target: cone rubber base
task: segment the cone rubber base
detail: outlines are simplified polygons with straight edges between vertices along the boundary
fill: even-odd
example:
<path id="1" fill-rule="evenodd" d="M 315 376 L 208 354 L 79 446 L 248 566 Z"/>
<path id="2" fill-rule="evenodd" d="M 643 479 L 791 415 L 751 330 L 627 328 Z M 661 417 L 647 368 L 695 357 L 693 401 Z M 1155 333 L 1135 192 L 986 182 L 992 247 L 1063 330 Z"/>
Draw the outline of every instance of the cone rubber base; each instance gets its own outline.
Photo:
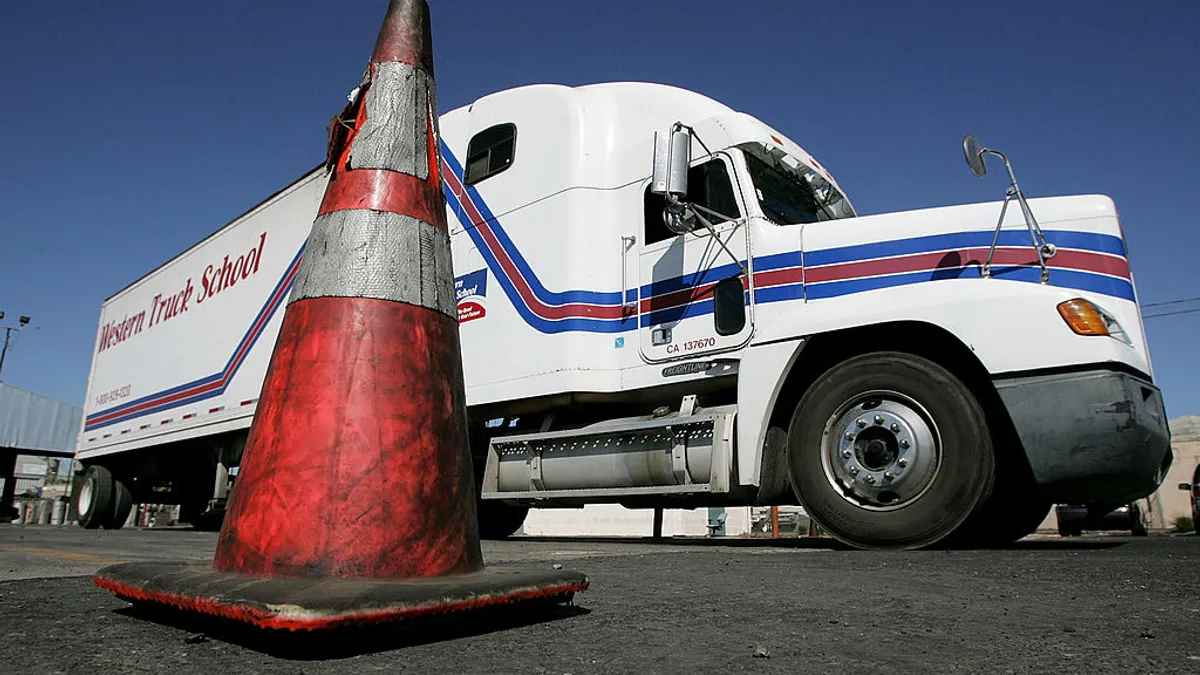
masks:
<path id="1" fill-rule="evenodd" d="M 486 568 L 480 572 L 419 579 L 266 578 L 221 571 L 200 563 L 172 562 L 133 562 L 103 568 L 94 575 L 94 584 L 131 603 L 160 606 L 242 622 L 264 630 L 309 631 L 388 624 L 430 615 L 520 603 L 550 605 L 571 601 L 575 592 L 586 590 L 589 583 L 583 574 L 568 571 L 509 568 Z"/>

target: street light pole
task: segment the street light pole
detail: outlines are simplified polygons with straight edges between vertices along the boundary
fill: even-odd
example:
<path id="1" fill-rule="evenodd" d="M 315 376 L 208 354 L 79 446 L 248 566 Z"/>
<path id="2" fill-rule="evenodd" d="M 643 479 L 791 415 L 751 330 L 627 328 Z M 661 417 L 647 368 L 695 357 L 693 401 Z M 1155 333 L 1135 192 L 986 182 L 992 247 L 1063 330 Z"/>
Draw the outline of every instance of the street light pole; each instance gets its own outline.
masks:
<path id="1" fill-rule="evenodd" d="M 26 315 L 21 315 L 18 320 L 19 326 L 2 326 L 5 332 L 4 344 L 0 351 L 0 374 L 2 374 L 3 366 L 10 340 L 11 332 L 15 330 L 20 332 L 31 321 L 30 317 Z M 0 320 L 3 320 L 5 313 L 0 310 Z"/>
<path id="2" fill-rule="evenodd" d="M 6 354 L 8 348 L 11 328 L 5 327 L 5 337 L 3 347 L 0 351 L 0 374 L 2 374 L 3 365 Z"/>

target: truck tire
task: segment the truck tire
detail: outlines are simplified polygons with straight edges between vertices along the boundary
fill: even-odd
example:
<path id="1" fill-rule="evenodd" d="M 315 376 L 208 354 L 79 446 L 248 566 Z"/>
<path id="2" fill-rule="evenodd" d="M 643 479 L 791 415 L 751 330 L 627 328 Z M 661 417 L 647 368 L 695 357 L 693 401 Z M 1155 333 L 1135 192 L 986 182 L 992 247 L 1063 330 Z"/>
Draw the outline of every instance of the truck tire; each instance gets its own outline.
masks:
<path id="1" fill-rule="evenodd" d="M 522 526 L 529 511 L 528 507 L 513 505 L 501 501 L 489 500 L 478 500 L 477 505 L 479 532 L 481 539 L 494 540 L 506 539 L 518 531 Z"/>
<path id="2" fill-rule="evenodd" d="M 1139 505 L 1135 503 L 1130 505 L 1129 510 L 1131 521 L 1131 535 L 1137 537 L 1144 537 L 1149 535 L 1148 528 L 1146 521 L 1143 518 L 1141 509 Z"/>
<path id="3" fill-rule="evenodd" d="M 996 475 L 992 493 L 973 515 L 956 530 L 946 543 L 957 548 L 999 548 L 1006 547 L 1031 534 L 1044 522 L 1052 506 L 1051 502 L 1040 496 L 1037 486 L 1032 477 L 1018 473 L 1011 467 L 1005 470 L 997 457 Z"/>
<path id="4" fill-rule="evenodd" d="M 180 505 L 179 520 L 200 531 L 212 531 L 220 528 L 223 514 L 209 514 L 209 507 L 214 495 L 214 485 L 217 468 L 217 455 L 206 448 L 193 447 L 191 452 L 176 462 L 172 479 L 173 495 Z"/>
<path id="5" fill-rule="evenodd" d="M 102 526 L 106 529 L 114 530 L 123 528 L 128 518 L 133 506 L 133 501 L 132 494 L 122 482 L 114 479 L 113 483 L 114 487 L 114 493 L 112 510 L 108 522 Z"/>
<path id="6" fill-rule="evenodd" d="M 961 548 L 1000 548 L 1008 546 L 1036 531 L 1037 527 L 1044 521 L 1053 505 L 1035 495 L 1021 499 L 1008 490 L 998 498 L 993 497 L 952 536 L 952 545 Z"/>
<path id="7" fill-rule="evenodd" d="M 222 527 L 225 514 L 225 509 L 214 509 L 200 512 L 190 518 L 187 522 L 197 531 L 210 532 L 219 532 Z"/>
<path id="8" fill-rule="evenodd" d="M 96 529 L 107 523 L 112 511 L 114 492 L 112 474 L 102 466 L 92 466 L 86 468 L 80 477 L 72 499 L 75 516 L 80 526 L 86 529 Z"/>
<path id="9" fill-rule="evenodd" d="M 878 352 L 850 358 L 827 370 L 806 392 L 794 412 L 788 431 L 788 469 L 797 497 L 813 520 L 834 538 L 856 548 L 923 548 L 942 542 L 970 517 L 991 493 L 995 468 L 991 439 L 983 409 L 966 385 L 947 369 L 927 359 L 900 352 Z"/>
<path id="10" fill-rule="evenodd" d="M 114 478 L 111 472 L 103 466 L 94 465 L 87 468 L 82 474 L 72 499 L 75 515 L 80 525 L 86 529 L 95 529 L 103 527 L 107 529 L 118 529 L 124 525 L 132 507 L 132 495 L 122 483 Z"/>
<path id="11" fill-rule="evenodd" d="M 1058 528 L 1058 534 L 1062 537 L 1078 537 L 1082 535 L 1082 528 L 1064 527 L 1060 525 Z"/>

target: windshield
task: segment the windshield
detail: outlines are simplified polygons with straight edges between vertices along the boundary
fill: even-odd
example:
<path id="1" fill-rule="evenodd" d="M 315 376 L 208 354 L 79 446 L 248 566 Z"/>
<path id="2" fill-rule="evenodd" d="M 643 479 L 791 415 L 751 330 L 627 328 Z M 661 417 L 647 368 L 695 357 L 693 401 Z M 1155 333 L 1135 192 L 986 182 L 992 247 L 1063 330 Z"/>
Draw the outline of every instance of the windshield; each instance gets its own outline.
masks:
<path id="1" fill-rule="evenodd" d="M 788 167 L 781 165 L 773 158 L 769 162 L 752 152 L 744 152 L 744 156 L 756 191 L 758 200 L 764 216 L 779 225 L 815 222 L 845 217 L 853 214 L 842 212 L 848 210 L 844 199 L 828 184 L 821 186 L 820 194 Z"/>

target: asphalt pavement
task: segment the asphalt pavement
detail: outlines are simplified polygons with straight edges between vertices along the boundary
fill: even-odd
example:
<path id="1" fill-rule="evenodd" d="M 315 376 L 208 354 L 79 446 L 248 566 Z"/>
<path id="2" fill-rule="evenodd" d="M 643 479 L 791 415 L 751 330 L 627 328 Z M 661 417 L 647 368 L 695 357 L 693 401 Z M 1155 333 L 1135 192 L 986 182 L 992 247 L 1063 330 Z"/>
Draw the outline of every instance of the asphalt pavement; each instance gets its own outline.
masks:
<path id="1" fill-rule="evenodd" d="M 586 674 L 591 673 L 1200 673 L 1200 536 L 1169 536 L 1027 540 L 1008 550 L 901 552 L 866 552 L 840 549 L 826 540 L 645 540 L 523 539 L 483 543 L 488 565 L 562 566 L 587 573 L 592 585 L 570 605 L 540 615 L 509 612 L 455 615 L 400 631 L 343 633 L 327 639 L 268 639 L 215 622 L 139 610 L 92 585 L 92 572 L 116 561 L 157 559 L 210 560 L 216 535 L 185 530 L 83 531 L 77 528 L 0 526 L 0 663 L 11 673 L 306 673 L 333 672 Z"/>

